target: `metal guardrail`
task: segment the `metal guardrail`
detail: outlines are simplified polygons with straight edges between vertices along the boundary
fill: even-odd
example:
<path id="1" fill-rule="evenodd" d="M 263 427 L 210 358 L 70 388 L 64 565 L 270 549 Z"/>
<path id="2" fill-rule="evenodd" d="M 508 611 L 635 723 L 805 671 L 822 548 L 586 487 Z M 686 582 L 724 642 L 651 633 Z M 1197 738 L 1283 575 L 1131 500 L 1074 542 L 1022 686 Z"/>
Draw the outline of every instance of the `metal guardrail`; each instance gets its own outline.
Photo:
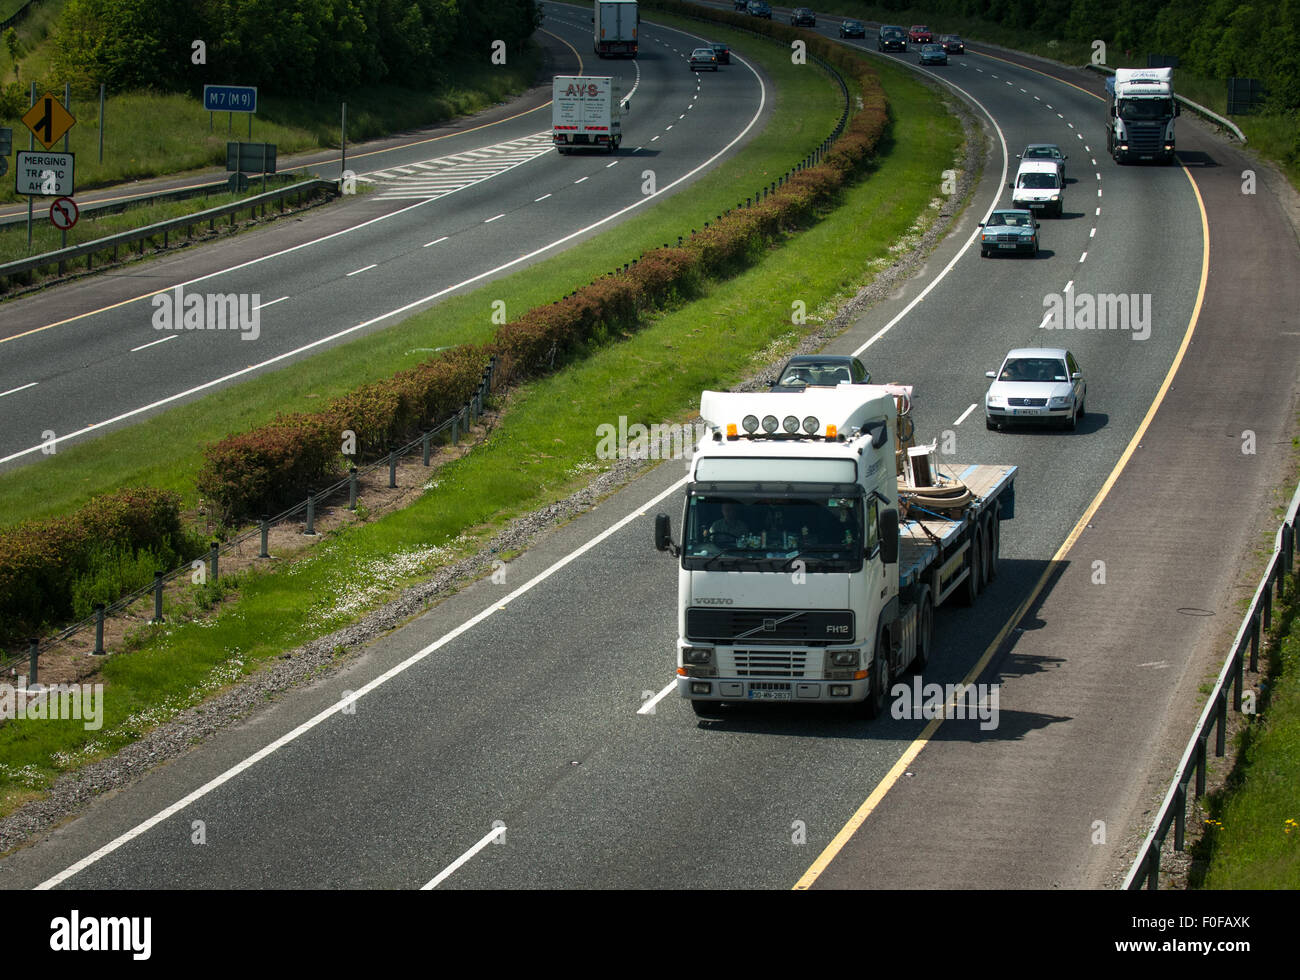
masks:
<path id="1" fill-rule="evenodd" d="M 298 197 L 323 191 L 338 195 L 338 182 L 329 180 L 312 179 L 253 196 L 237 202 L 208 209 L 63 249 L 0 265 L 0 283 L 47 266 L 57 266 L 59 273 L 63 273 L 66 263 L 84 257 L 89 271 L 95 254 L 111 250 L 116 260 L 118 247 L 140 242 L 139 252 L 143 255 L 145 241 L 162 235 L 164 248 L 168 245 L 171 232 L 184 227 L 191 236 L 193 226 L 207 221 L 211 230 L 215 230 L 215 220 L 229 216 L 233 225 L 236 213 L 246 210 L 254 212 L 260 207 L 264 215 L 266 204 L 279 201 L 283 211 L 285 199 L 292 196 Z"/>
<path id="2" fill-rule="evenodd" d="M 79 213 L 84 217 L 102 214 L 119 213 L 141 205 L 170 202 L 228 192 L 230 188 L 229 179 L 171 190 L 167 190 L 96 202 L 78 202 Z M 0 229 L 27 223 L 26 212 L 0 218 Z M 286 177 L 293 181 L 297 176 L 284 172 L 267 175 L 268 179 L 278 182 Z M 251 175 L 250 180 L 258 179 L 262 175 Z"/>
<path id="3" fill-rule="evenodd" d="M 274 516 L 264 516 L 258 524 L 222 544 L 215 544 L 206 555 L 208 581 L 218 581 L 220 554 L 230 554 L 255 537 L 260 537 L 259 558 L 269 558 L 266 538 L 270 528 L 294 519 L 301 514 L 305 516 L 305 534 L 314 535 L 315 506 L 348 489 L 348 509 L 356 509 L 359 477 L 388 466 L 390 488 L 395 487 L 396 463 L 417 448 L 421 450 L 423 466 L 430 466 L 434 438 L 449 430 L 448 445 L 458 445 L 461 437 L 483 412 L 484 399 L 490 394 L 497 363 L 494 355 L 484 369 L 479 383 L 470 400 L 451 416 L 406 444 L 392 446 L 386 455 L 362 467 L 351 467 L 347 475 L 325 486 L 308 490 L 306 500 Z M 170 571 L 156 573 L 153 582 L 119 598 L 111 604 L 97 606 L 93 614 L 44 639 L 32 638 L 27 653 L 11 655 L 0 661 L 0 674 L 25 664 L 29 667 L 28 687 L 38 684 L 40 652 L 92 626 L 97 627 L 93 654 L 104 655 L 102 624 L 107 617 L 126 609 L 151 593 L 155 595 L 155 621 L 161 621 L 163 586 L 193 571 L 193 563 L 188 562 Z"/>
<path id="4" fill-rule="evenodd" d="M 1179 103 L 1208 118 L 1229 130 L 1243 145 L 1247 143 L 1247 138 L 1235 124 L 1202 105 L 1175 93 L 1175 98 Z M 1107 66 L 1088 64 L 1085 68 L 1105 74 L 1114 74 L 1115 70 Z"/>
<path id="5" fill-rule="evenodd" d="M 1205 793 L 1210 733 L 1216 726 L 1215 757 L 1225 756 L 1229 684 L 1232 683 L 1232 709 L 1241 712 L 1244 680 L 1243 668 L 1248 648 L 1251 671 L 1257 672 L 1261 633 L 1271 626 L 1274 587 L 1278 601 L 1283 597 L 1284 584 L 1293 569 L 1296 546 L 1297 513 L 1300 509 L 1300 488 L 1298 486 L 1275 538 L 1274 551 L 1232 645 L 1231 653 L 1224 664 L 1195 731 L 1184 752 L 1173 781 L 1153 825 L 1124 881 L 1124 889 L 1158 888 L 1161 852 L 1172 824 L 1175 833 L 1174 848 L 1179 851 L 1184 850 L 1187 793 L 1190 782 L 1195 778 L 1195 797 L 1199 798 Z"/>

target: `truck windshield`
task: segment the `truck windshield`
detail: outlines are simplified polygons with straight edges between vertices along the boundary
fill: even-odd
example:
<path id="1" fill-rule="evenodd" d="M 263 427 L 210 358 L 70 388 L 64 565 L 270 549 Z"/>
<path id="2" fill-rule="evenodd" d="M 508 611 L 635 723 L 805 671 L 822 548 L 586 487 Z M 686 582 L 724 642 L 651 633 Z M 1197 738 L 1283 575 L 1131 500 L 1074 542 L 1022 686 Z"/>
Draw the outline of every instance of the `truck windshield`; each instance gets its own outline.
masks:
<path id="1" fill-rule="evenodd" d="M 1156 121 L 1170 117 L 1173 115 L 1172 100 L 1165 98 L 1130 98 L 1119 100 L 1119 113 L 1121 118 L 1127 121 Z"/>
<path id="2" fill-rule="evenodd" d="M 692 495 L 689 499 L 683 548 L 683 566 L 689 569 L 724 568 L 731 570 L 790 571 L 799 560 L 807 572 L 860 570 L 863 560 L 863 501 L 859 497 L 808 496 Z"/>

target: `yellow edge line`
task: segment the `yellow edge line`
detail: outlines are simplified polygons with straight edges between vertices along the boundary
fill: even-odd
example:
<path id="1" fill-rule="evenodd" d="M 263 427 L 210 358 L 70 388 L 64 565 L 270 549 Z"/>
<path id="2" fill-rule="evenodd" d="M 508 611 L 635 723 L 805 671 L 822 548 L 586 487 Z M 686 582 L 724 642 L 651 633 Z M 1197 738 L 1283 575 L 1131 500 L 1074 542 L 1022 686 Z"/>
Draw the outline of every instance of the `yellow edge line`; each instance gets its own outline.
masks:
<path id="1" fill-rule="evenodd" d="M 1199 189 L 1190 171 L 1183 165 L 1183 170 L 1195 194 L 1201 218 L 1203 247 L 1200 283 L 1196 300 L 1182 343 L 1149 409 L 1113 470 L 1063 543 L 1052 558 L 1032 590 L 1007 621 L 962 682 L 971 685 L 988 664 L 1011 630 L 1037 598 L 1058 562 L 1072 547 L 1110 491 L 1138 446 L 1168 391 L 1188 349 L 1201 312 L 1207 283 L 1210 251 L 1208 219 Z M 911 745 L 794 886 L 792 890 L 806 890 L 812 885 L 875 809 L 942 724 L 942 717 L 931 721 Z"/>
<path id="2" fill-rule="evenodd" d="M 173 287 L 168 286 L 138 295 L 104 307 L 88 311 L 7 337 L 0 338 L 0 344 L 17 340 L 53 328 L 106 312 L 170 291 Z M 498 121 L 458 132 L 411 143 L 358 155 L 351 159 L 357 159 L 361 157 L 436 141 L 473 132 L 503 123 L 540 110 L 552 104 L 553 99 L 535 108 Z M 571 49 L 578 61 L 580 75 L 583 70 L 583 59 L 573 45 L 549 31 L 544 31 Z"/>

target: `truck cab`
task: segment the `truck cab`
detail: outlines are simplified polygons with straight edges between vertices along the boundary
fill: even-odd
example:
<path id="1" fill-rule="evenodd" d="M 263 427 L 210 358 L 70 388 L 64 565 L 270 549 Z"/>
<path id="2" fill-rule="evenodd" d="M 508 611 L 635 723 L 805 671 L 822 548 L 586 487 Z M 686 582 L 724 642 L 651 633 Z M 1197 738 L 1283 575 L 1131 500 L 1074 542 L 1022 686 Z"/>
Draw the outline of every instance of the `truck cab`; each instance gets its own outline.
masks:
<path id="1" fill-rule="evenodd" d="M 1171 68 L 1153 69 L 1119 69 L 1105 82 L 1108 95 L 1107 148 L 1116 162 L 1121 164 L 1136 160 L 1149 160 L 1172 164 L 1175 157 L 1174 119 L 1181 113 L 1173 94 Z"/>

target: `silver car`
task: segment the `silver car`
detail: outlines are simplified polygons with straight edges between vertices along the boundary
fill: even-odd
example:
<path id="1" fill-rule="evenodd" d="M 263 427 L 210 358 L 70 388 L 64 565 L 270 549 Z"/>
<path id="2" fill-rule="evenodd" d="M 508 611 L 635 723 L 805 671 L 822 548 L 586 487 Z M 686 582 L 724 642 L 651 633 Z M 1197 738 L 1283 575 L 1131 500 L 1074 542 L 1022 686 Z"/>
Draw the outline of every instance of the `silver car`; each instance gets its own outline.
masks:
<path id="1" fill-rule="evenodd" d="M 1086 383 L 1077 361 L 1068 350 L 1060 348 L 1022 348 L 1009 351 L 999 370 L 986 372 L 986 377 L 994 379 L 985 396 L 986 427 L 996 430 L 1006 423 L 1060 423 L 1065 429 L 1074 430 L 1085 415 Z"/>
<path id="2" fill-rule="evenodd" d="M 1057 163 L 1062 185 L 1065 181 L 1065 166 L 1064 162 L 1068 157 L 1057 144 L 1043 143 L 1033 143 L 1027 145 L 1017 158 L 1021 160 L 1053 160 Z"/>

